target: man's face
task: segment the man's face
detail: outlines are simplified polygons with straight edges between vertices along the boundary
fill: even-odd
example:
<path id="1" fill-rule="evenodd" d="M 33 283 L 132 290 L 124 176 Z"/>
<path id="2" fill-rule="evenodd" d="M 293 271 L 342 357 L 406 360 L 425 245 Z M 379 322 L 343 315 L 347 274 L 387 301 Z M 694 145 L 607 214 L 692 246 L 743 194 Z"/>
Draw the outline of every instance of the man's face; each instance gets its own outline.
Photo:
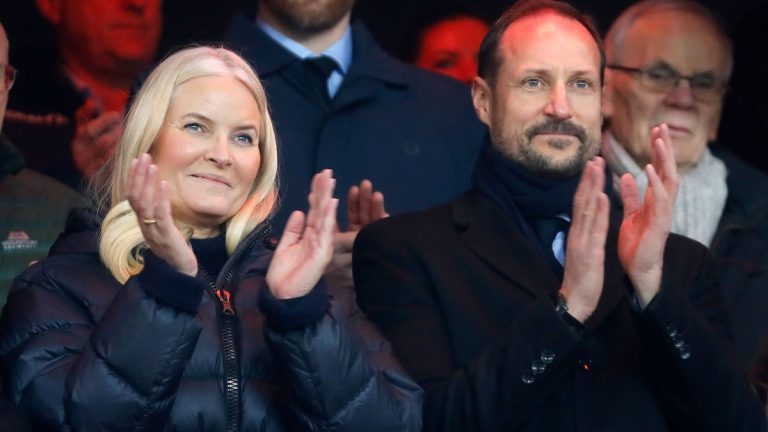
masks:
<path id="1" fill-rule="evenodd" d="M 598 47 L 588 31 L 577 21 L 545 11 L 519 20 L 509 26 L 502 38 L 499 48 L 499 54 L 502 61 L 494 84 L 477 78 L 473 86 L 473 99 L 478 116 L 489 127 L 493 144 L 503 153 L 537 175 L 556 178 L 569 177 L 580 173 L 586 161 L 598 152 L 601 123 L 600 55 Z"/>
<path id="2" fill-rule="evenodd" d="M 696 164 L 709 141 L 715 139 L 722 108 L 722 99 L 711 101 L 700 100 L 693 95 L 688 81 L 682 80 L 675 89 L 665 92 L 651 89 L 641 84 L 640 79 L 633 74 L 609 69 L 606 73 L 605 115 L 610 118 L 610 129 L 617 139 L 642 167 L 650 161 L 651 146 L 649 133 L 651 128 L 663 122 L 668 124 L 677 163 L 682 171 Z M 630 67 L 666 71 L 673 70 L 684 76 L 698 76 L 726 82 L 730 73 L 730 60 L 728 47 L 709 23 L 698 17 L 680 11 L 659 11 L 639 18 L 626 33 L 623 44 L 617 47 L 612 63 Z"/>
<path id="3" fill-rule="evenodd" d="M 260 0 L 259 7 L 268 9 L 272 15 L 293 32 L 306 35 L 311 35 L 331 28 L 350 12 L 356 0 Z"/>
<path id="4" fill-rule="evenodd" d="M 91 69 L 108 72 L 123 71 L 127 69 L 139 71 L 148 65 L 154 56 L 162 25 L 161 16 L 161 0 L 59 0 L 59 21 L 53 23 L 57 29 L 63 56 L 77 58 L 79 63 Z"/>

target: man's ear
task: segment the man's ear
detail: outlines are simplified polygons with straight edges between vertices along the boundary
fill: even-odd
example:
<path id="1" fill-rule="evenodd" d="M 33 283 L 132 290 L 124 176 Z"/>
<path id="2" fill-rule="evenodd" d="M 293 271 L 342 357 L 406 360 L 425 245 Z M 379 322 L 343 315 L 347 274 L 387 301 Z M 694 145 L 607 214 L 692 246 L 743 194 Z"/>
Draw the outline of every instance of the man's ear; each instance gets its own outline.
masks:
<path id="1" fill-rule="evenodd" d="M 61 19 L 61 15 L 60 10 L 61 0 L 35 0 L 38 9 L 45 19 L 55 26 L 58 25 Z M 63 0 L 66 1 L 71 1 L 69 0 Z"/>
<path id="2" fill-rule="evenodd" d="M 471 90 L 474 109 L 478 117 L 485 125 L 490 126 L 490 121 L 491 101 L 492 95 L 491 88 L 487 81 L 480 77 L 475 77 L 473 81 Z"/>
<path id="3" fill-rule="evenodd" d="M 604 80 L 602 90 L 602 112 L 603 118 L 610 118 L 612 113 L 613 107 L 613 85 L 611 73 L 610 71 L 606 69 L 604 75 Z"/>

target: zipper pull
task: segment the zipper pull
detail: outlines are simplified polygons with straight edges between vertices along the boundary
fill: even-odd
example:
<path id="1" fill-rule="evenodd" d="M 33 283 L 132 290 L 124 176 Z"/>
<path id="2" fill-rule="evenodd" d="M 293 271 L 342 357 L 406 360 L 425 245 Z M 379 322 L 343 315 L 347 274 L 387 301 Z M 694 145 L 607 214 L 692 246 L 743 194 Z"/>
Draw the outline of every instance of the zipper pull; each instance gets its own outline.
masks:
<path id="1" fill-rule="evenodd" d="M 235 315 L 235 311 L 231 303 L 231 295 L 229 291 L 225 289 L 216 289 L 215 293 L 222 305 L 222 309 L 224 314 L 228 315 L 233 316 Z"/>

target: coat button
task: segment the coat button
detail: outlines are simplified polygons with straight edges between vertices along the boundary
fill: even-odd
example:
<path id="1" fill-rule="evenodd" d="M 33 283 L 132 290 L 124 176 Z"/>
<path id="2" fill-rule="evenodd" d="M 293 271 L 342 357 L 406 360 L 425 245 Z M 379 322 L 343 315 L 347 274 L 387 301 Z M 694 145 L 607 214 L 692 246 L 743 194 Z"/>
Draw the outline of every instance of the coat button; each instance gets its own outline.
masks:
<path id="1" fill-rule="evenodd" d="M 583 360 L 579 360 L 578 364 L 581 369 L 587 372 L 591 371 L 592 367 L 592 363 L 591 360 L 585 359 L 581 359 Z"/>
<path id="2" fill-rule="evenodd" d="M 546 364 L 542 361 L 540 360 L 536 360 L 532 363 L 531 368 L 532 372 L 536 375 L 540 375 L 543 374 L 546 368 Z"/>
<path id="3" fill-rule="evenodd" d="M 691 357 L 691 351 L 689 346 L 684 344 L 683 346 L 679 347 L 679 355 L 681 359 L 686 360 Z"/>
<path id="4" fill-rule="evenodd" d="M 668 335 L 673 338 L 679 334 L 679 332 L 677 327 L 673 322 L 666 327 Z"/>
<path id="5" fill-rule="evenodd" d="M 534 383 L 536 379 L 532 370 L 527 370 L 523 372 L 522 377 L 522 381 L 526 384 L 530 384 Z"/>
<path id="6" fill-rule="evenodd" d="M 552 350 L 546 349 L 541 352 L 540 358 L 543 363 L 547 364 L 551 364 L 554 360 L 555 358 L 555 354 Z"/>

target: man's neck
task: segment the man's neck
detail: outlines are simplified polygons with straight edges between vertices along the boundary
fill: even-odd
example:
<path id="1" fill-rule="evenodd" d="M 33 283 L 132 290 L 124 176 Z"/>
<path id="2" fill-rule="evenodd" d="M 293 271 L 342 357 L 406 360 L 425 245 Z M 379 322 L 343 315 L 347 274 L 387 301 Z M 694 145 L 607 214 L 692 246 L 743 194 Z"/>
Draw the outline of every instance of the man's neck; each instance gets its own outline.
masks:
<path id="1" fill-rule="evenodd" d="M 133 77 L 126 74 L 122 74 L 117 76 L 108 76 L 91 70 L 76 62 L 66 62 L 62 65 L 65 72 L 77 87 L 85 87 L 102 105 L 104 111 L 111 111 L 122 112 L 127 101 L 131 86 Z"/>
<path id="2" fill-rule="evenodd" d="M 346 15 L 332 27 L 326 30 L 316 33 L 308 34 L 297 32 L 284 24 L 278 19 L 266 8 L 262 8 L 259 12 L 258 18 L 279 32 L 309 49 L 315 53 L 321 53 L 342 38 L 349 27 L 350 23 L 351 12 Z"/>

